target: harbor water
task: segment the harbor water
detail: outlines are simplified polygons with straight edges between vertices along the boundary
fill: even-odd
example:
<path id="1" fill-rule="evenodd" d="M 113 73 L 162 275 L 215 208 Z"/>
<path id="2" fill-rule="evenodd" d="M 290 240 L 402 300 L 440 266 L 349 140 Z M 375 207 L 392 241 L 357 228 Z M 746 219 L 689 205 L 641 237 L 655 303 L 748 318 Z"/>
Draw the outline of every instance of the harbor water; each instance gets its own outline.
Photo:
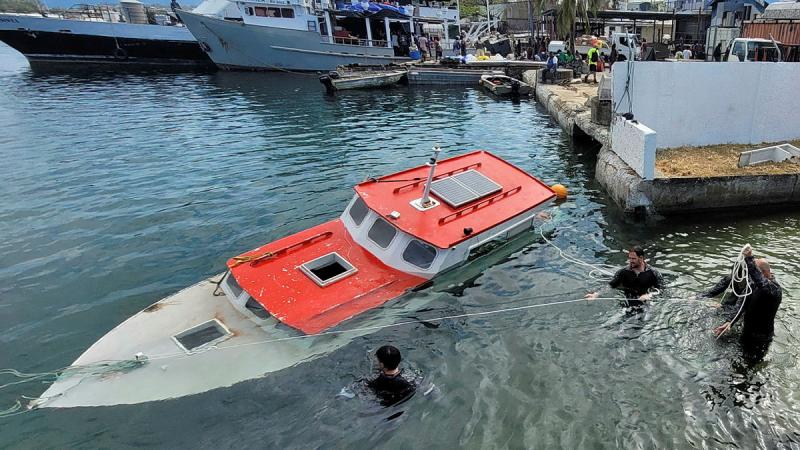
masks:
<path id="1" fill-rule="evenodd" d="M 568 200 L 553 207 L 555 226 L 549 238 L 566 253 L 592 264 L 624 265 L 628 245 L 644 245 L 652 264 L 662 270 L 669 286 L 643 313 L 631 314 L 616 301 L 579 302 L 512 312 L 386 328 L 356 339 L 331 354 L 255 380 L 185 398 L 137 405 L 34 411 L 0 419 L 0 448 L 457 448 L 800 448 L 800 317 L 795 299 L 800 291 L 800 212 L 748 210 L 637 222 L 622 215 L 593 180 L 596 146 L 572 142 L 534 101 L 501 102 L 473 88 L 397 88 L 326 96 L 315 76 L 273 73 L 155 74 L 33 74 L 22 57 L 0 43 L 0 366 L 28 373 L 50 372 L 70 364 L 89 346 L 123 320 L 166 295 L 224 270 L 226 258 L 339 215 L 360 180 L 425 163 L 434 145 L 442 145 L 445 157 L 474 149 L 488 149 L 549 183 L 562 183 L 571 190 Z M 368 314 L 402 311 L 406 321 L 577 299 L 604 284 L 585 267 L 568 261 L 534 232 L 525 247 L 485 267 L 479 277 L 455 281 L 445 290 L 428 289 L 412 294 L 425 305 L 404 311 L 404 298 Z M 720 310 L 687 297 L 717 282 L 745 242 L 769 259 L 785 293 L 776 321 L 776 337 L 763 363 L 745 363 L 735 334 L 715 340 L 710 330 L 725 320 Z M 421 374 L 425 388 L 402 405 L 382 409 L 364 389 L 362 380 L 374 374 L 370 353 L 387 342 L 401 348 L 406 369 Z M 0 388 L 0 410 L 43 392 L 47 385 L 35 382 Z M 3 374 L 0 385 L 18 380 Z"/>

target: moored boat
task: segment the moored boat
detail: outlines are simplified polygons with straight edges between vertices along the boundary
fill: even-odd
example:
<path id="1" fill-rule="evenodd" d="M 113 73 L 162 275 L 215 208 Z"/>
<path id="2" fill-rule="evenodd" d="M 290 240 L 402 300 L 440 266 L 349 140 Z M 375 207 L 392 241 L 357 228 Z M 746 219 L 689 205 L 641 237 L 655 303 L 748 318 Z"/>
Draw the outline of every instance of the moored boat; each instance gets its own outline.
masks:
<path id="1" fill-rule="evenodd" d="M 480 84 L 491 93 L 498 96 L 526 96 L 530 94 L 531 90 L 531 86 L 521 81 L 505 75 L 483 75 L 480 80 Z"/>
<path id="2" fill-rule="evenodd" d="M 389 37 L 408 28 L 412 19 L 407 9 L 381 3 L 367 2 L 368 8 L 361 7 L 361 3 L 347 5 L 330 1 L 314 2 L 307 0 L 235 0 L 230 2 L 238 11 L 237 17 L 223 17 L 215 13 L 178 10 L 177 14 L 218 66 L 226 70 L 299 71 L 330 71 L 339 66 L 352 64 L 383 65 L 411 61 L 410 58 L 396 54 Z"/>
<path id="3" fill-rule="evenodd" d="M 340 90 L 380 88 L 394 85 L 400 82 L 407 74 L 407 70 L 396 70 L 378 71 L 374 70 L 362 71 L 349 71 L 340 69 L 321 76 L 319 79 L 329 93 Z"/>
<path id="4" fill-rule="evenodd" d="M 488 152 L 476 151 L 437 162 L 438 150 L 429 164 L 367 180 L 355 186 L 355 194 L 339 218 L 275 241 L 228 260 L 228 271 L 215 279 L 206 280 L 151 305 L 113 329 L 82 354 L 31 406 L 36 407 L 74 407 L 140 403 L 196 394 L 274 372 L 326 354 L 348 343 L 354 336 L 367 333 L 370 327 L 362 327 L 345 334 L 335 333 L 343 323 L 395 299 L 480 256 L 531 227 L 536 214 L 556 197 L 552 190 L 533 176 Z"/>
<path id="5" fill-rule="evenodd" d="M 121 22 L 117 19 L 118 12 L 104 7 L 97 14 L 68 10 L 73 14 L 60 17 L 48 17 L 19 14 L 0 14 L 0 39 L 24 55 L 34 69 L 46 69 L 66 67 L 84 67 L 91 65 L 111 68 L 211 69 L 215 67 L 188 29 L 178 24 L 167 25 Z"/>

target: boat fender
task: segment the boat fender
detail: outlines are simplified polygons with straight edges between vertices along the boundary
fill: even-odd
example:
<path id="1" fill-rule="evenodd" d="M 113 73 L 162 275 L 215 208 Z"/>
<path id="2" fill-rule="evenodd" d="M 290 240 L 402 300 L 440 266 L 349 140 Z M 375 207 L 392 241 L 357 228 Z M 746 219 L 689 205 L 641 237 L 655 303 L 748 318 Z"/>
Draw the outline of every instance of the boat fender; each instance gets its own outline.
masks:
<path id="1" fill-rule="evenodd" d="M 552 186 L 551 185 L 551 190 L 555 193 L 557 198 L 561 200 L 566 199 L 568 195 L 568 191 L 566 187 L 561 184 L 556 184 Z"/>
<path id="2" fill-rule="evenodd" d="M 114 52 L 114 57 L 119 60 L 127 60 L 128 58 L 128 54 L 126 50 L 122 48 L 118 47 L 117 47 Z"/>

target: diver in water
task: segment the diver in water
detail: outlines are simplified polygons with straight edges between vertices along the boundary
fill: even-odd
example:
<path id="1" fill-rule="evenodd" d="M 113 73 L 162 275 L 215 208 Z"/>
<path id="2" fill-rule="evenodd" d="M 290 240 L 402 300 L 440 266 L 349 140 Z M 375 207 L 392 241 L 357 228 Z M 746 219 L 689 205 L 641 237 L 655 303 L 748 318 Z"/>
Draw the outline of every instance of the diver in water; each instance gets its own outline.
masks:
<path id="1" fill-rule="evenodd" d="M 378 377 L 368 382 L 368 386 L 372 389 L 379 398 L 383 406 L 390 406 L 400 402 L 408 398 L 414 394 L 416 388 L 414 384 L 404 378 L 402 374 L 403 370 L 398 368 L 401 361 L 401 352 L 395 347 L 390 345 L 386 345 L 381 347 L 376 351 L 375 356 L 379 363 L 380 373 Z"/>
<path id="2" fill-rule="evenodd" d="M 740 339 L 745 359 L 754 363 L 758 362 L 765 356 L 774 335 L 774 320 L 782 299 L 782 291 L 780 286 L 775 280 L 769 264 L 766 259 L 755 259 L 752 254 L 752 249 L 748 247 L 743 252 L 752 289 L 752 293 L 745 298 L 740 298 L 736 309 L 727 321 L 713 330 L 717 338 L 728 331 L 739 319 L 743 317 L 743 325 Z"/>
<path id="3" fill-rule="evenodd" d="M 609 283 L 610 287 L 617 289 L 621 289 L 627 299 L 627 306 L 640 306 L 652 298 L 651 289 L 663 289 L 663 278 L 659 271 L 648 264 L 645 259 L 645 254 L 642 248 L 638 246 L 633 246 L 628 253 L 628 265 L 618 270 Z M 599 297 L 599 293 L 595 292 L 591 292 L 584 297 L 590 301 Z"/>

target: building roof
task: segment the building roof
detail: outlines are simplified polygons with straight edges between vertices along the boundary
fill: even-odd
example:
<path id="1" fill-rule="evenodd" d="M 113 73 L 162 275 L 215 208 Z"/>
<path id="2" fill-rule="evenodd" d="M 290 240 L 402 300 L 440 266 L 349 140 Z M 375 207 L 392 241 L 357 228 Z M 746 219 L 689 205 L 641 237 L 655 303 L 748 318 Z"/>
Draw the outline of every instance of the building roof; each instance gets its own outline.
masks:
<path id="1" fill-rule="evenodd" d="M 777 2 L 768 5 L 765 10 L 761 18 L 766 19 L 800 19 L 800 2 Z"/>
<path id="2" fill-rule="evenodd" d="M 384 217 L 389 217 L 394 212 L 399 213 L 399 218 L 389 220 L 394 226 L 407 233 L 440 248 L 449 248 L 469 238 L 545 203 L 555 198 L 555 194 L 548 186 L 524 171 L 486 151 L 477 151 L 439 161 L 435 173 L 435 180 L 471 170 L 475 170 L 501 186 L 501 190 L 477 199 L 460 207 L 452 207 L 435 195 L 431 196 L 441 204 L 433 208 L 421 212 L 410 203 L 422 197 L 425 181 L 430 170 L 429 166 L 421 166 L 361 183 L 355 187 L 356 192 L 372 210 Z M 472 234 L 464 234 L 467 228 L 472 228 Z"/>

